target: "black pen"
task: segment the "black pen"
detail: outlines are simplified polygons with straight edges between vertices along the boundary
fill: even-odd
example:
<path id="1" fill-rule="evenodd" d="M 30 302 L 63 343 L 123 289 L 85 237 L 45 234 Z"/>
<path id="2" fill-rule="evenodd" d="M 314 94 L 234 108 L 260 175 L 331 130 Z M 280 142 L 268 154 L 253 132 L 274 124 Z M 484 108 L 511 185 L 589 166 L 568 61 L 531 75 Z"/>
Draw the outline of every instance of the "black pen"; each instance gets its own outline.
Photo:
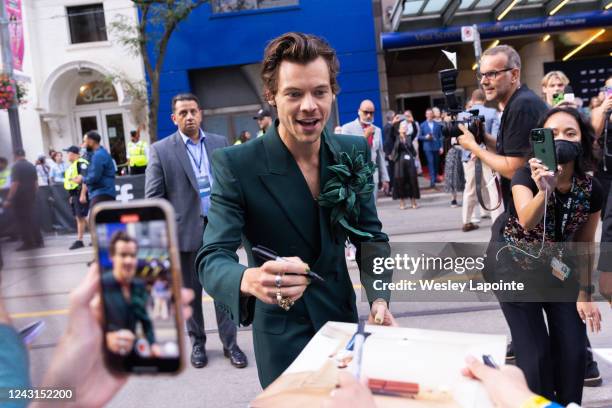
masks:
<path id="1" fill-rule="evenodd" d="M 259 257 L 265 260 L 270 260 L 274 261 L 287 262 L 291 263 L 292 261 L 288 259 L 279 256 L 271 250 L 268 249 L 262 246 L 257 245 L 252 248 L 252 252 Z M 309 278 L 313 278 L 322 282 L 326 281 L 319 275 L 311 270 L 307 270 L 306 274 Z M 300 275 L 295 273 L 286 273 L 289 275 Z"/>
<path id="2" fill-rule="evenodd" d="M 499 367 L 495 362 L 492 356 L 491 355 L 483 354 L 482 357 L 483 362 L 485 365 L 495 369 L 498 369 Z"/>

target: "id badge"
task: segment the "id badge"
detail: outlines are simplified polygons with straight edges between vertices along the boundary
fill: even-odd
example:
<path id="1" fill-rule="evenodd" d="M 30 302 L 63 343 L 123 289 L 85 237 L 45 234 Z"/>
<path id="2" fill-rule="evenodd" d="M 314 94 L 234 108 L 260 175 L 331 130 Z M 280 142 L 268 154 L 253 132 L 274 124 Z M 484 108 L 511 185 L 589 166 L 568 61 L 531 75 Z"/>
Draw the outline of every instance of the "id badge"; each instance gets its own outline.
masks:
<path id="1" fill-rule="evenodd" d="M 569 277 L 571 272 L 570 268 L 556 257 L 553 257 L 551 263 L 552 271 L 552 275 L 561 281 L 565 281 Z"/>
<path id="2" fill-rule="evenodd" d="M 404 155 L 404 160 L 411 160 L 411 155 L 407 154 Z"/>
<path id="3" fill-rule="evenodd" d="M 197 180 L 200 198 L 206 198 L 210 196 L 211 192 L 211 188 L 210 181 L 208 175 L 202 175 L 197 177 Z"/>

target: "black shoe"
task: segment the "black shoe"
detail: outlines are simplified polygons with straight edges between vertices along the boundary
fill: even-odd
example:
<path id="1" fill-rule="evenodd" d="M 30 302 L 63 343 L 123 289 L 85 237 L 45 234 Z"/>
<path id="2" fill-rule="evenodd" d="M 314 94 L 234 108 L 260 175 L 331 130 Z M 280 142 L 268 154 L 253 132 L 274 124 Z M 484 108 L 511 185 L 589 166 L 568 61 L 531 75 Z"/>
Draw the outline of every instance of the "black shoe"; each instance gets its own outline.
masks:
<path id="1" fill-rule="evenodd" d="M 588 361 L 585 367 L 584 386 L 587 387 L 598 387 L 602 385 L 602 378 L 598 369 L 597 361 L 592 360 Z"/>
<path id="2" fill-rule="evenodd" d="M 237 368 L 243 368 L 248 365 L 248 361 L 246 356 L 238 346 L 234 346 L 231 350 L 224 348 L 224 357 L 229 358 L 232 365 Z"/>
<path id="3" fill-rule="evenodd" d="M 203 343 L 198 342 L 193 345 L 191 356 L 191 363 L 193 367 L 198 368 L 202 368 L 206 366 L 208 362 L 208 358 L 207 357 L 205 348 Z"/>
<path id="4" fill-rule="evenodd" d="M 512 341 L 508 343 L 507 348 L 506 355 L 505 359 L 506 363 L 511 363 L 515 361 L 516 360 L 516 356 L 515 355 Z"/>
<path id="5" fill-rule="evenodd" d="M 82 248 L 84 247 L 84 243 L 80 240 L 76 240 L 69 248 L 69 250 L 73 250 L 77 249 Z"/>
<path id="6" fill-rule="evenodd" d="M 458 206 L 458 204 L 456 200 L 452 200 L 451 203 L 451 207 L 453 208 L 457 208 Z"/>
<path id="7" fill-rule="evenodd" d="M 37 246 L 32 245 L 28 245 L 24 244 L 23 245 L 17 248 L 16 251 L 18 252 L 31 250 L 37 248 Z"/>

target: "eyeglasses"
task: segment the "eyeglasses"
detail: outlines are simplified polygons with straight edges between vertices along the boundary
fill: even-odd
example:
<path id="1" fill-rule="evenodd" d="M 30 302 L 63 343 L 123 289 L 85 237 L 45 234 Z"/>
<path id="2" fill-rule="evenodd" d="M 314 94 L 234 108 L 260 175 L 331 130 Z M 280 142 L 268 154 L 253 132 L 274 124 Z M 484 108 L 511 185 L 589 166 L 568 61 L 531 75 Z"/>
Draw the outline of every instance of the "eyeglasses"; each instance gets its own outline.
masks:
<path id="1" fill-rule="evenodd" d="M 494 70 L 483 73 L 479 72 L 477 72 L 476 76 L 478 80 L 479 81 L 480 81 L 484 78 L 491 80 L 496 78 L 499 73 L 510 71 L 515 68 L 504 68 L 506 69 L 498 70 Z"/>
<path id="2" fill-rule="evenodd" d="M 375 111 L 368 111 L 362 110 L 360 111 L 366 115 L 374 115 Z"/>

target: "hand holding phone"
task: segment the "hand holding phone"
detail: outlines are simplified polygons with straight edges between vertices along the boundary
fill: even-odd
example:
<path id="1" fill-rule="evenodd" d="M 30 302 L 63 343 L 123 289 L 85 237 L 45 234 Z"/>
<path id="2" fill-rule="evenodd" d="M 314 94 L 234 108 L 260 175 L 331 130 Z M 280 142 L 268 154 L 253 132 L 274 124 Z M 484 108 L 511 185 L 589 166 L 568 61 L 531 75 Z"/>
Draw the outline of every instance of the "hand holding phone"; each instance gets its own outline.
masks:
<path id="1" fill-rule="evenodd" d="M 546 128 L 535 128 L 537 129 L 532 129 L 530 135 L 532 143 L 534 155 L 539 161 L 551 171 L 556 172 L 557 170 L 557 162 L 556 151 L 554 141 L 554 135 L 552 129 Z"/>
<path id="2" fill-rule="evenodd" d="M 102 350 L 104 342 L 100 318 L 102 313 L 101 303 L 96 301 L 100 292 L 100 278 L 97 263 L 92 263 L 86 276 L 76 288 L 71 292 L 68 319 L 68 326 L 53 354 L 52 360 L 41 384 L 41 388 L 56 389 L 72 389 L 75 399 L 73 406 L 105 406 L 120 390 L 127 382 L 128 376 L 123 373 L 112 372 L 104 362 L 105 355 Z M 191 314 L 190 304 L 194 297 L 193 290 L 183 288 L 181 292 L 180 302 L 183 318 L 187 319 Z M 92 384 L 96 384 L 94 392 L 92 392 Z"/>
<path id="3" fill-rule="evenodd" d="M 531 158 L 529 162 L 531 172 L 531 176 L 537 187 L 539 191 L 546 192 L 548 196 L 553 193 L 556 188 L 557 182 L 557 175 L 551 171 L 543 164 L 536 158 Z"/>
<path id="4" fill-rule="evenodd" d="M 553 95 L 552 104 L 553 107 L 558 105 L 559 104 L 564 101 L 564 93 L 560 92 L 562 93 L 557 93 Z"/>

